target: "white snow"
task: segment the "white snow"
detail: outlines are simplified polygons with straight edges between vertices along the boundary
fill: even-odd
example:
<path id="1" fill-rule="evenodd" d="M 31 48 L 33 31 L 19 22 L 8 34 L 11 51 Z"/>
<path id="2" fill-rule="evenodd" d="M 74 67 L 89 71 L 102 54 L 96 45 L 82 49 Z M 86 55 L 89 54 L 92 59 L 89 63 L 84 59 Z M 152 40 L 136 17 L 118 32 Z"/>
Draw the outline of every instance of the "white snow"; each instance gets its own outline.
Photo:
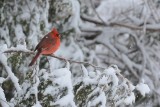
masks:
<path id="1" fill-rule="evenodd" d="M 5 41 L 8 46 L 11 46 L 10 38 L 9 34 L 9 30 L 7 26 L 0 28 L 1 35 L 0 36 L 0 37 L 5 39 Z"/>
<path id="2" fill-rule="evenodd" d="M 96 99 L 94 99 L 90 105 L 90 107 L 95 106 L 96 106 L 96 103 L 97 105 L 100 101 L 102 103 L 101 107 L 106 107 L 106 97 L 104 92 L 100 91 L 99 95 L 100 94 Z"/>
<path id="3" fill-rule="evenodd" d="M 102 19 L 107 23 L 107 22 L 115 20 L 117 18 L 118 20 L 119 15 L 120 15 L 127 10 L 129 10 L 133 8 L 135 8 L 133 7 L 141 3 L 143 1 L 141 0 L 103 0 L 100 4 L 100 6 L 96 9 Z M 106 10 L 108 11 L 105 11 Z"/>
<path id="4" fill-rule="evenodd" d="M 0 86 L 0 102 L 2 106 L 3 107 L 10 107 L 8 101 L 7 103 L 5 96 L 4 91 Z"/>
<path id="5" fill-rule="evenodd" d="M 45 94 L 43 95 L 51 94 L 53 90 L 53 86 L 48 86 L 45 90 L 43 94 Z"/>
<path id="6" fill-rule="evenodd" d="M 71 105 L 74 107 L 76 107 L 75 105 L 73 91 L 72 93 L 73 89 L 71 78 L 71 73 L 68 68 L 60 68 L 62 69 L 57 69 L 50 73 L 49 75 L 52 79 L 50 80 L 53 81 L 54 84 L 58 84 L 58 87 L 63 88 L 67 87 L 65 88 L 67 88 L 67 93 L 66 95 L 59 99 L 58 98 L 56 102 L 51 102 L 51 105 L 58 105 L 62 106 Z M 54 91 L 54 90 L 52 86 L 50 86 L 46 88 L 44 92 L 45 95 L 50 94 L 52 95 Z M 51 77 L 53 76 L 54 78 Z"/>
<path id="7" fill-rule="evenodd" d="M 26 46 L 27 45 L 23 45 L 19 44 L 15 47 L 12 47 L 5 50 L 3 51 L 11 51 L 15 52 L 13 51 L 18 52 L 18 51 L 25 52 L 32 53 L 32 51 L 27 49 Z"/>
<path id="8" fill-rule="evenodd" d="M 11 69 L 7 64 L 7 57 L 2 53 L 0 53 L 0 57 L 1 55 L 0 60 L 1 64 L 4 66 L 7 73 L 11 79 L 14 84 L 15 87 L 18 92 L 19 90 L 20 92 L 21 88 L 18 82 L 18 79 L 11 70 Z"/>
<path id="9" fill-rule="evenodd" d="M 20 18 L 23 20 L 29 20 L 31 16 L 29 13 L 30 12 L 24 12 L 24 13 L 20 15 Z"/>
<path id="10" fill-rule="evenodd" d="M 0 28 L 0 38 L 5 39 L 0 42 L 0 62 L 8 75 L 7 80 L 9 77 L 13 83 L 16 90 L 14 93 L 16 93 L 18 100 L 26 99 L 30 97 L 31 94 L 35 94 L 36 101 L 32 107 L 42 107 L 41 103 L 44 102 L 39 101 L 38 94 L 40 91 L 38 88 L 43 79 L 45 83 L 48 79 L 52 84 L 47 86 L 42 93 L 44 95 L 50 95 L 54 97 L 54 101 L 50 101 L 50 105 L 69 106 L 76 107 L 75 97 L 73 87 L 79 83 L 83 83 L 76 91 L 76 95 L 83 88 L 88 85 L 91 87 L 91 91 L 87 97 L 86 106 L 95 106 L 101 102 L 101 107 L 105 107 L 108 103 L 108 99 L 120 100 L 114 105 L 119 105 L 124 102 L 127 105 L 132 105 L 135 101 L 134 89 L 138 90 L 144 97 L 151 91 L 149 86 L 153 89 L 157 86 L 159 86 L 159 80 L 160 75 L 159 70 L 160 46 L 157 33 L 149 35 L 149 40 L 147 35 L 142 29 L 142 35 L 131 29 L 125 28 L 122 26 L 100 26 L 98 24 L 82 20 L 80 15 L 85 14 L 88 19 L 92 19 L 93 16 L 94 21 L 101 22 L 91 8 L 91 3 L 84 0 L 69 0 L 66 5 L 69 1 L 72 5 L 72 10 L 70 16 L 66 25 L 58 25 L 62 19 L 56 22 L 48 22 L 49 17 L 50 1 L 46 0 L 42 4 L 42 0 L 37 2 L 32 0 L 26 1 L 19 5 L 20 0 L 15 0 L 14 3 L 13 14 L 8 9 L 7 14 L 9 18 Z M 30 69 L 30 68 L 23 66 L 31 59 L 27 56 L 19 71 L 33 71 L 31 83 L 24 81 L 22 89 L 18 79 L 7 62 L 7 59 L 10 53 L 2 53 L 5 51 L 18 51 L 32 53 L 29 49 L 33 49 L 38 43 L 38 42 L 53 26 L 56 27 L 62 26 L 62 30 L 67 30 L 74 27 L 75 32 L 65 35 L 59 50 L 53 54 L 55 55 L 65 57 L 63 58 L 79 61 L 86 61 L 95 65 L 105 67 L 105 70 L 98 70 L 93 67 L 89 67 L 85 65 L 71 63 L 62 61 L 52 57 L 47 57 L 48 61 L 43 68 L 36 65 L 35 68 Z M 158 24 L 159 16 L 155 17 L 157 12 L 154 12 L 154 6 L 149 7 L 147 3 L 142 0 L 94 0 L 95 5 L 95 9 L 100 17 L 107 23 L 120 22 L 125 23 L 133 23 L 139 28 L 143 27 L 144 23 L 144 29 L 148 28 L 157 30 L 160 29 L 160 24 Z M 119 68 L 125 69 L 124 74 L 127 74 L 129 69 L 134 76 L 140 78 L 138 74 L 142 72 L 147 84 L 141 83 L 135 86 L 131 83 L 123 76 L 118 68 L 114 69 L 114 67 L 107 67 L 110 63 L 118 64 Z M 0 86 L 0 102 L 2 106 L 9 107 L 5 97 L 4 91 Z M 138 54 L 133 52 L 133 55 L 130 55 L 130 49 L 133 50 L 132 48 L 137 48 Z M 0 76 L 0 85 L 7 79 L 5 78 Z M 56 94 L 66 88 L 64 95 L 58 95 Z M 4 16 L 6 11 L 3 11 L 1 16 L 3 21 L 5 17 Z M 16 20 L 14 20 L 12 14 L 16 15 Z M 146 71 L 150 72 L 149 76 L 147 75 Z M 23 26 L 22 22 L 28 23 Z M 140 11 L 140 15 L 135 13 Z M 8 21 L 12 25 L 7 25 Z M 137 59 L 141 63 L 136 63 Z M 155 91 L 159 92 L 159 87 Z M 88 36 L 88 40 L 84 38 Z M 89 4 L 84 4 L 84 1 Z M 23 44 L 19 42 L 22 40 Z M 153 77 L 155 81 L 150 78 Z M 84 9 L 86 11 L 82 13 Z M 100 31 L 100 34 L 96 33 Z M 18 43 L 14 43 L 15 40 Z M 133 61 L 132 58 L 136 58 Z M 121 87 L 124 90 L 120 90 Z M 13 35 L 11 34 L 13 30 Z M 54 18 L 56 18 L 55 14 Z M 16 45 L 16 47 L 12 46 Z M 14 100 L 12 100 L 15 104 Z M 136 56 L 138 57 L 131 57 Z"/>
<path id="11" fill-rule="evenodd" d="M 85 69 L 84 65 L 81 65 L 84 76 L 84 77 L 88 77 L 88 72 L 86 68 Z"/>
<path id="12" fill-rule="evenodd" d="M 63 97 L 54 103 L 50 105 L 58 105 L 58 104 L 62 106 L 67 106 L 65 105 L 71 104 L 73 106 L 71 107 L 76 107 L 75 103 L 72 101 L 70 100 L 73 99 L 74 95 L 73 97 L 73 94 L 67 94 L 67 95 Z"/>
<path id="13" fill-rule="evenodd" d="M 131 104 L 135 102 L 135 96 L 133 92 L 132 92 L 130 96 L 126 96 L 128 97 L 124 99 L 124 103 L 127 105 L 133 105 Z"/>
<path id="14" fill-rule="evenodd" d="M 0 46 L 0 55 L 1 53 L 2 52 L 3 52 L 7 50 L 7 45 L 5 44 L 1 45 Z"/>
<path id="15" fill-rule="evenodd" d="M 31 106 L 34 107 L 42 107 L 42 106 L 38 100 L 35 105 Z"/>
<path id="16" fill-rule="evenodd" d="M 71 75 L 70 71 L 66 68 L 62 68 L 54 71 L 54 76 L 57 78 L 53 81 L 56 83 L 61 87 L 69 87 L 67 88 L 72 89 L 71 76 Z"/>
<path id="17" fill-rule="evenodd" d="M 1 77 L 0 78 L 0 84 L 2 84 L 5 80 L 5 78 Z"/>
<path id="18" fill-rule="evenodd" d="M 116 72 L 114 68 L 110 67 L 104 71 L 107 75 L 113 77 L 111 78 L 113 82 L 113 88 L 115 88 L 118 84 L 119 80 L 117 76 L 116 77 Z"/>
<path id="19" fill-rule="evenodd" d="M 43 78 L 43 79 L 47 80 L 49 76 L 49 74 L 45 72 L 44 71 Z"/>
<path id="20" fill-rule="evenodd" d="M 17 41 L 18 41 L 23 38 L 24 40 L 25 38 L 25 34 L 23 32 L 22 25 L 18 24 L 17 24 L 15 28 L 15 33 Z"/>
<path id="21" fill-rule="evenodd" d="M 147 84 L 141 83 L 140 83 L 136 85 L 136 89 L 145 97 L 145 94 L 148 94 L 150 91 L 150 89 Z"/>
<path id="22" fill-rule="evenodd" d="M 75 29 L 78 34 L 80 34 L 79 24 L 80 18 L 80 5 L 78 0 L 71 0 L 72 6 L 72 20 L 70 26 L 71 26 Z"/>
<path id="23" fill-rule="evenodd" d="M 133 84 L 129 84 L 129 86 L 132 92 L 135 88 L 135 86 Z"/>

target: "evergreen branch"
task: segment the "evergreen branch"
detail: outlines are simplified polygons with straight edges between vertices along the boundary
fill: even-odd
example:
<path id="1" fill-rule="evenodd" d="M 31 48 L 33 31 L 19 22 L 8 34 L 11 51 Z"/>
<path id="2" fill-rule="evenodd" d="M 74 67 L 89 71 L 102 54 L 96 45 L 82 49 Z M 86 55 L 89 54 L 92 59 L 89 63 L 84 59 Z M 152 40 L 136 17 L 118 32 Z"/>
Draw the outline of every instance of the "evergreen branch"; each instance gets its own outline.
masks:
<path id="1" fill-rule="evenodd" d="M 104 69 L 102 70 L 108 69 L 103 67 L 97 66 L 95 65 L 90 63 L 81 61 L 77 61 L 69 59 L 68 59 L 61 57 L 53 55 L 45 55 L 48 56 L 53 57 L 57 59 L 62 60 L 66 62 L 74 63 L 87 65 L 91 66 L 96 69 Z M 111 65 L 110 67 L 114 68 L 116 72 L 117 75 L 128 83 L 131 84 L 132 84 L 129 80 L 122 75 L 118 69 L 119 68 L 115 65 Z M 11 50 L 4 51 L 4 53 L 11 53 L 15 52 L 18 53 L 16 52 L 20 53 L 33 54 L 35 54 L 35 52 L 28 50 L 29 51 L 18 50 L 14 49 L 13 51 L 13 49 Z"/>
<path id="2" fill-rule="evenodd" d="M 71 63 L 75 63 L 87 65 L 91 66 L 96 69 L 105 69 L 107 68 L 97 66 L 93 64 L 86 62 L 81 61 L 77 61 L 69 59 L 68 59 L 61 57 L 53 55 L 45 55 L 48 56 L 53 57 L 59 59 L 60 60 L 64 60 L 66 63 L 67 61 Z M 11 50 L 12 49 L 4 51 L 4 53 L 14 53 L 12 52 L 20 53 L 33 54 L 35 54 L 35 52 L 28 50 L 27 51 L 25 50 L 26 51 L 13 49 Z"/>

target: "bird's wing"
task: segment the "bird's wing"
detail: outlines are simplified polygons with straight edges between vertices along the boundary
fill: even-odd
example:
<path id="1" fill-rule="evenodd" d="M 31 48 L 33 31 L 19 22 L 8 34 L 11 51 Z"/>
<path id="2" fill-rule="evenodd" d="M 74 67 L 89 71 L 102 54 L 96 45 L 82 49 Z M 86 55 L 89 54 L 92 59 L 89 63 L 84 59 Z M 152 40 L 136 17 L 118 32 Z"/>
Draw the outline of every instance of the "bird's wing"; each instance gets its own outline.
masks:
<path id="1" fill-rule="evenodd" d="M 54 48 L 52 47 L 56 44 L 56 40 L 53 38 L 52 37 L 50 34 L 50 33 L 46 35 L 45 35 L 36 47 L 35 50 L 41 50 L 41 51 L 45 50 L 49 50 L 50 48 Z"/>
<path id="2" fill-rule="evenodd" d="M 45 43 L 45 42 L 49 40 L 50 38 L 49 37 L 50 33 L 46 34 L 38 44 L 35 49 L 34 51 L 39 50 Z M 48 40 L 47 40 L 47 39 L 48 39 Z"/>

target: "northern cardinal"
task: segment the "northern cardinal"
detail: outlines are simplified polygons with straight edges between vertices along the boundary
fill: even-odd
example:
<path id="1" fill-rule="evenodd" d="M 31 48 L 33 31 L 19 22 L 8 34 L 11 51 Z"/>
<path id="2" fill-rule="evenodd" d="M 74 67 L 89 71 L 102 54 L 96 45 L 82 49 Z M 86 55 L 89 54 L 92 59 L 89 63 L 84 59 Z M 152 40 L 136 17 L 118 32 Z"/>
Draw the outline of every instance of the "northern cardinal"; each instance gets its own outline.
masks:
<path id="1" fill-rule="evenodd" d="M 59 48 L 60 44 L 60 36 L 58 32 L 54 27 L 53 30 L 43 37 L 41 41 L 39 42 L 34 51 L 38 50 L 37 51 L 37 53 L 30 63 L 29 66 L 32 66 L 40 55 L 42 54 L 43 55 L 48 55 L 52 54 Z"/>

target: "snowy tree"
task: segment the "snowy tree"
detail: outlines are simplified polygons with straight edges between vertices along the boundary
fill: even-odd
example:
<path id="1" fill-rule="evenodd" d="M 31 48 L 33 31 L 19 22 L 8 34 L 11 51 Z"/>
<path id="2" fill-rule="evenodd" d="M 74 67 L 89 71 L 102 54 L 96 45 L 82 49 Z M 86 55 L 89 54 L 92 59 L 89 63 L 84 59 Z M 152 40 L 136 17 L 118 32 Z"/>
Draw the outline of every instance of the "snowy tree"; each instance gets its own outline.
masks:
<path id="1" fill-rule="evenodd" d="M 4 0 L 0 1 L 0 67 L 0 105 L 3 107 L 71 107 L 98 107 L 135 106 L 139 107 L 144 106 L 152 107 L 153 106 L 160 106 L 160 89 L 159 91 L 160 85 L 159 81 L 160 77 L 160 32 L 160 7 L 159 0 L 76 0 Z M 43 36 L 50 31 L 53 27 L 57 28 L 61 35 L 62 36 L 60 49 L 53 55 L 41 56 L 32 67 L 27 66 L 35 54 L 34 49 Z"/>

